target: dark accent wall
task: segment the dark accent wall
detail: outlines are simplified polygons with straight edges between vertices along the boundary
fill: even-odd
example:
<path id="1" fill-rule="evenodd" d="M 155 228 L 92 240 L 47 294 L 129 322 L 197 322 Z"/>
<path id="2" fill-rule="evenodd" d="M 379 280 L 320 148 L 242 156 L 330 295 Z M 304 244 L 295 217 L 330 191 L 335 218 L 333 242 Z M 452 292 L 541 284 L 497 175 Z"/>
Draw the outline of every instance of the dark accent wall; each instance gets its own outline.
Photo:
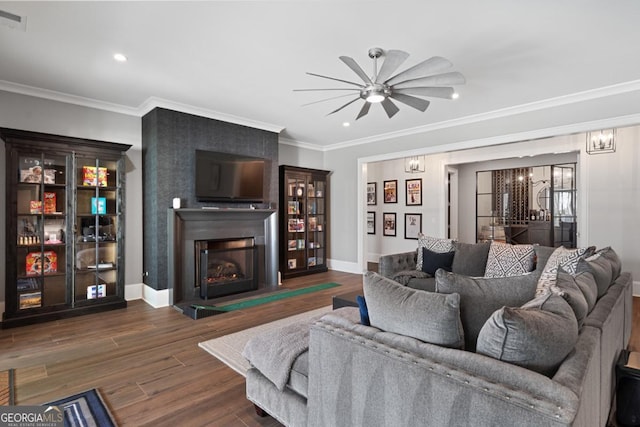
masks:
<path id="1" fill-rule="evenodd" d="M 168 288 L 168 244 L 167 211 L 172 205 L 173 198 L 180 197 L 182 208 L 199 208 L 205 206 L 248 208 L 250 204 L 234 203 L 201 203 L 196 200 L 194 172 L 196 149 L 206 150 L 245 155 L 267 159 L 265 170 L 264 194 L 269 196 L 263 206 L 276 208 L 278 199 L 278 133 L 271 132 L 156 107 L 142 118 L 143 192 L 143 235 L 144 253 L 143 258 L 144 284 L 159 290 Z"/>

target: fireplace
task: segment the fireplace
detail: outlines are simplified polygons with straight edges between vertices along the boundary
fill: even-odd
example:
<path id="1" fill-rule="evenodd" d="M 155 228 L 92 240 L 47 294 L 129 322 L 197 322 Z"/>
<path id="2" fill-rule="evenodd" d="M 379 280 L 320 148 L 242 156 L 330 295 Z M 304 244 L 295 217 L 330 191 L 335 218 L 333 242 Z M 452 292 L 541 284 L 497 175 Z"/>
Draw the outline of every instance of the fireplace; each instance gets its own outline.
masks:
<path id="1" fill-rule="evenodd" d="M 194 285 L 199 288 L 200 298 L 205 299 L 219 297 L 250 291 L 258 289 L 258 249 L 255 243 L 255 238 L 236 238 L 201 240 L 195 240 L 195 277 L 198 282 Z"/>
<path id="2" fill-rule="evenodd" d="M 252 274 L 257 282 L 257 290 L 248 291 L 245 295 L 278 289 L 278 264 L 277 211 L 273 209 L 243 209 L 239 208 L 199 209 L 183 208 L 179 209 L 168 209 L 168 240 L 173 243 L 169 246 L 169 268 L 168 272 L 170 296 L 175 307 L 182 308 L 201 301 L 200 289 L 201 269 L 196 272 L 196 264 L 208 265 L 208 260 L 203 264 L 200 259 L 200 249 L 209 250 L 209 245 L 198 247 L 195 242 L 204 241 L 218 242 L 249 239 L 253 240 L 254 252 L 257 259 L 257 267 L 251 263 Z M 206 287 L 207 298 L 214 299 L 212 292 L 226 292 L 226 284 L 217 288 L 212 285 Z M 232 258 L 231 262 L 239 263 L 238 259 Z M 208 258 L 215 257 L 210 250 Z M 222 296 L 218 299 L 234 298 Z"/>

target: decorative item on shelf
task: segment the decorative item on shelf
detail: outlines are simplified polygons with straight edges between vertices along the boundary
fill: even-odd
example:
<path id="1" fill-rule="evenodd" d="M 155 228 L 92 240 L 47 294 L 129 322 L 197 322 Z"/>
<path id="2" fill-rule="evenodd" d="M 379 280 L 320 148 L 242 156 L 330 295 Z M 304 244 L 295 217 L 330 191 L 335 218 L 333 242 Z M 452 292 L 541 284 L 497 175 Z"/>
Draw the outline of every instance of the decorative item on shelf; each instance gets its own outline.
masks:
<path id="1" fill-rule="evenodd" d="M 425 155 L 418 155 L 416 156 L 405 157 L 405 173 L 420 173 L 425 172 Z"/>
<path id="2" fill-rule="evenodd" d="M 29 209 L 31 214 L 41 214 L 42 212 L 42 202 L 40 201 L 31 200 L 29 205 Z"/>
<path id="3" fill-rule="evenodd" d="M 44 213 L 47 214 L 51 214 L 56 213 L 56 199 L 57 197 L 55 192 L 44 192 Z"/>
<path id="4" fill-rule="evenodd" d="M 173 210 L 174 209 L 180 209 L 181 205 L 181 199 L 179 198 L 173 198 L 172 203 Z"/>
<path id="5" fill-rule="evenodd" d="M 87 287 L 87 299 L 94 299 L 106 297 L 106 285 L 104 284 L 101 284 L 97 285 L 92 285 Z"/>
<path id="6" fill-rule="evenodd" d="M 45 274 L 57 272 L 57 254 L 53 251 L 45 251 L 43 252 L 31 252 L 26 255 L 25 263 L 26 267 L 26 275 L 29 276 L 39 275 L 41 272 Z"/>
<path id="7" fill-rule="evenodd" d="M 98 167 L 97 170 L 95 166 L 83 166 L 82 170 L 83 172 L 83 186 L 94 186 L 107 187 L 107 167 Z"/>
<path id="8" fill-rule="evenodd" d="M 41 292 L 33 292 L 29 293 L 24 293 L 19 295 L 19 309 L 37 308 L 41 306 L 42 302 Z"/>
<path id="9" fill-rule="evenodd" d="M 91 200 L 91 213 L 95 215 L 96 214 L 106 214 L 106 198 L 104 197 L 92 197 Z"/>
<path id="10" fill-rule="evenodd" d="M 586 150 L 588 154 L 612 153 L 616 151 L 616 128 L 611 129 L 605 129 L 597 131 L 587 132 L 586 141 Z"/>

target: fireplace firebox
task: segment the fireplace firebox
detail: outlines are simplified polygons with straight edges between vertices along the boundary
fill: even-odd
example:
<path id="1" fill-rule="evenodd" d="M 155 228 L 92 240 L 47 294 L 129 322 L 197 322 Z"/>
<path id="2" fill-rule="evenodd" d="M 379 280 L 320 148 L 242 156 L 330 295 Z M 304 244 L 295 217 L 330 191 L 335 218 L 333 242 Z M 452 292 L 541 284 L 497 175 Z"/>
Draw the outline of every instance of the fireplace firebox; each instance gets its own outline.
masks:
<path id="1" fill-rule="evenodd" d="M 254 290 L 258 289 L 258 249 L 253 238 L 231 238 L 216 240 L 195 240 L 195 247 L 196 260 L 195 277 L 199 282 L 195 285 L 200 287 L 200 298 L 206 299 L 225 296 Z"/>

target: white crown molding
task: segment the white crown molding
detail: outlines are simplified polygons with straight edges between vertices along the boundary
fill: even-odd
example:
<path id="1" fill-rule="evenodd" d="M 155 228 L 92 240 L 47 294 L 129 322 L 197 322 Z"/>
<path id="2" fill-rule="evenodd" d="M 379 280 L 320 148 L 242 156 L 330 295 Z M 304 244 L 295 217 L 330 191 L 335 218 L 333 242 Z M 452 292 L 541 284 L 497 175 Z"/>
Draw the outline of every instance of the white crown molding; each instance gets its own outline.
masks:
<path id="1" fill-rule="evenodd" d="M 97 109 L 128 115 L 139 116 L 138 108 L 126 106 L 122 105 L 64 93 L 25 85 L 2 80 L 0 80 L 0 90 L 49 100 L 86 107 Z"/>
<path id="2" fill-rule="evenodd" d="M 311 143 L 303 142 L 298 141 L 287 138 L 279 137 L 279 143 L 281 144 L 293 146 L 299 148 L 307 149 L 312 150 L 324 152 L 326 147 Z"/>
<path id="3" fill-rule="evenodd" d="M 163 108 L 213 119 L 264 130 L 276 133 L 280 133 L 285 127 L 248 119 L 203 108 L 180 103 L 156 97 L 150 97 L 137 107 L 132 107 L 93 99 L 15 83 L 7 81 L 0 80 L 0 90 L 40 98 L 86 107 L 139 117 L 143 116 L 155 108 Z"/>
<path id="4" fill-rule="evenodd" d="M 381 134 L 370 137 L 338 143 L 323 147 L 324 151 L 330 151 L 401 137 L 424 133 L 442 129 L 455 127 L 530 112 L 606 97 L 640 90 L 640 79 L 622 83 L 547 99 L 477 114 L 417 127 L 404 129 L 399 131 Z"/>
<path id="5" fill-rule="evenodd" d="M 276 133 L 280 133 L 286 127 L 253 120 L 216 111 L 181 103 L 156 97 L 150 97 L 138 107 L 139 115 L 143 116 L 155 108 L 163 108 L 208 118 L 227 122 L 268 131 Z"/>
<path id="6" fill-rule="evenodd" d="M 359 139 L 337 143 L 326 146 L 284 138 L 279 139 L 279 143 L 306 149 L 324 152 L 342 149 L 386 140 L 444 129 L 556 107 L 640 90 L 640 79 L 617 84 L 505 108 L 417 127 L 410 128 Z M 164 108 L 209 118 L 277 133 L 283 132 L 285 127 L 227 114 L 216 111 L 151 96 L 137 107 L 132 107 L 20 84 L 7 81 L 0 80 L 0 90 L 92 108 L 128 115 L 142 117 L 154 108 Z M 597 127 L 611 126 L 608 121 L 604 119 L 605 125 Z M 586 131 L 591 129 L 581 129 L 574 132 Z M 621 125 L 638 124 L 625 122 Z"/>

